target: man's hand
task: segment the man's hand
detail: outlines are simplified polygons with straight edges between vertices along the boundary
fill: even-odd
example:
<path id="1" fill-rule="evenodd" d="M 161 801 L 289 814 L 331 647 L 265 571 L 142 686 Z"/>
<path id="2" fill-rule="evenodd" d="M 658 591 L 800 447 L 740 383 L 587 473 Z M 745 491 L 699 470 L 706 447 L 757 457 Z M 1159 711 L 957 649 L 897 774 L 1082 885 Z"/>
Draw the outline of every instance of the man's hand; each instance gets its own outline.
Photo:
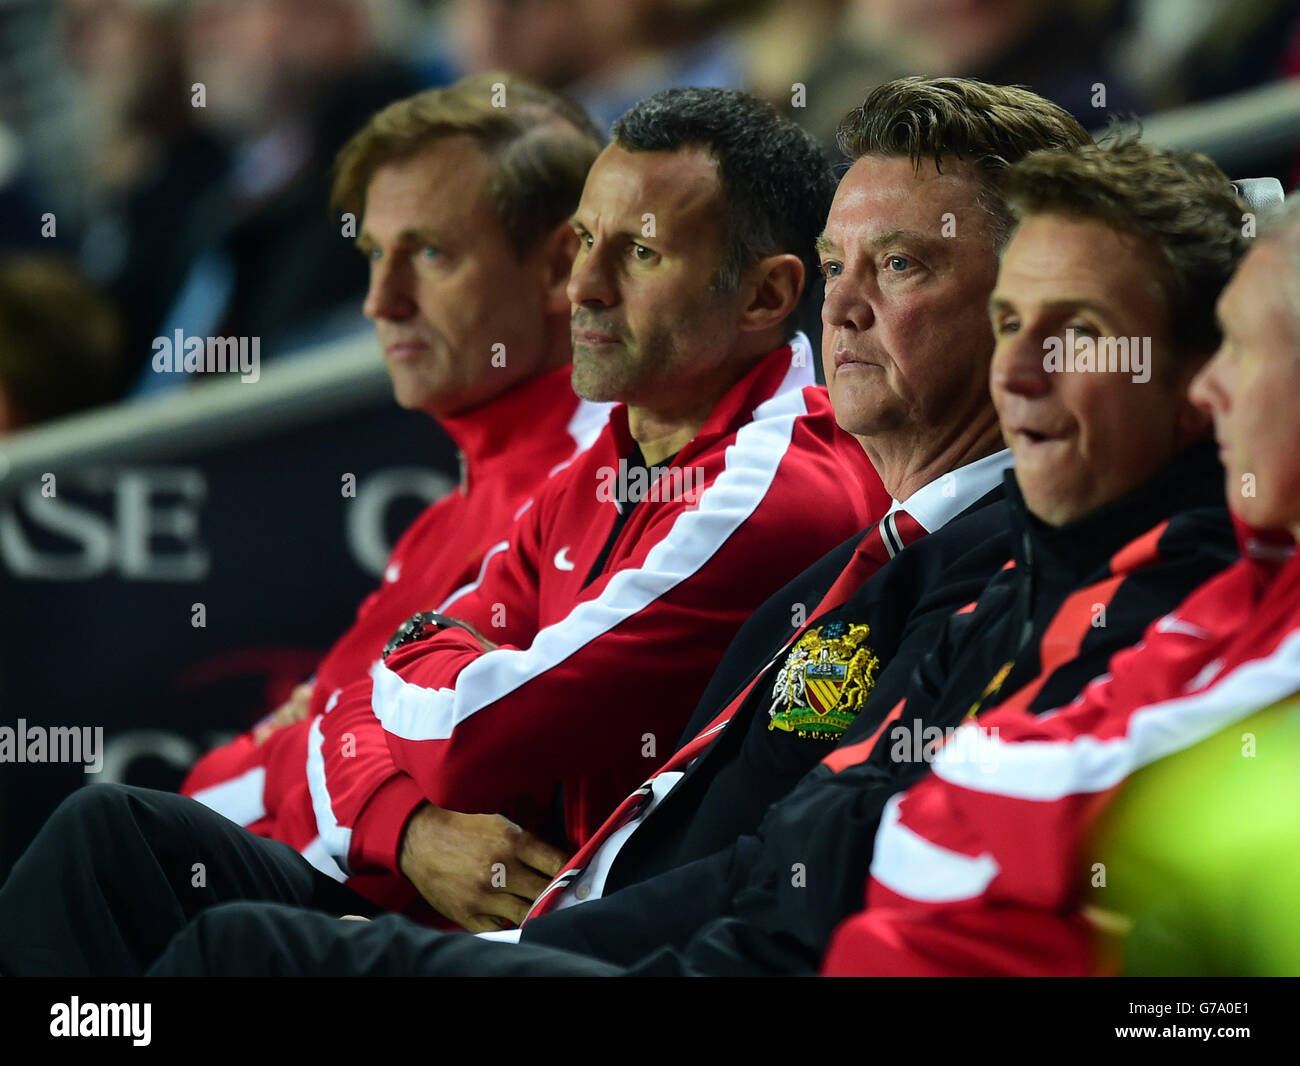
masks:
<path id="1" fill-rule="evenodd" d="M 288 700 L 273 712 L 269 718 L 253 732 L 254 743 L 260 745 L 275 731 L 307 717 L 313 687 L 308 684 L 297 685 Z"/>
<path id="2" fill-rule="evenodd" d="M 519 925 L 532 902 L 562 867 L 568 856 L 501 816 L 463 814 L 427 804 L 416 811 L 404 829 L 399 856 L 399 868 L 438 912 L 473 933 Z"/>

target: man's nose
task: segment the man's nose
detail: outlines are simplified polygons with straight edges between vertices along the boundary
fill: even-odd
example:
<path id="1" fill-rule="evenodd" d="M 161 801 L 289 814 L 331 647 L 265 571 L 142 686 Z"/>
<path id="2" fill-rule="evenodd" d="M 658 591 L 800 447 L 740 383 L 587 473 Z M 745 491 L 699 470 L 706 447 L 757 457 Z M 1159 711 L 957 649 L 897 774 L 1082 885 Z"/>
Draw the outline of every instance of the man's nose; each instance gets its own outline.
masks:
<path id="1" fill-rule="evenodd" d="M 822 309 L 822 319 L 825 326 L 833 328 L 851 327 L 858 330 L 867 330 L 874 320 L 874 311 L 865 286 L 843 277 L 827 283 Z"/>
<path id="2" fill-rule="evenodd" d="M 387 258 L 372 264 L 369 287 L 363 306 L 363 314 L 373 321 L 382 319 L 399 320 L 411 317 L 416 308 L 409 266 L 394 258 Z"/>
<path id="3" fill-rule="evenodd" d="M 1022 333 L 999 339 L 990 370 L 990 380 L 993 388 L 1025 396 L 1039 396 L 1051 391 L 1050 375 L 1053 371 L 1047 365 L 1048 350 L 1045 345 Z"/>
<path id="4" fill-rule="evenodd" d="M 610 306 L 617 302 L 617 288 L 612 279 L 603 254 L 591 249 L 580 248 L 571 270 L 566 292 L 571 304 L 578 306 Z"/>
<path id="5" fill-rule="evenodd" d="M 1217 351 L 1194 376 L 1188 387 L 1188 398 L 1192 404 L 1208 412 L 1225 409 L 1227 397 L 1218 376 L 1218 370 L 1220 363 L 1220 355 Z"/>

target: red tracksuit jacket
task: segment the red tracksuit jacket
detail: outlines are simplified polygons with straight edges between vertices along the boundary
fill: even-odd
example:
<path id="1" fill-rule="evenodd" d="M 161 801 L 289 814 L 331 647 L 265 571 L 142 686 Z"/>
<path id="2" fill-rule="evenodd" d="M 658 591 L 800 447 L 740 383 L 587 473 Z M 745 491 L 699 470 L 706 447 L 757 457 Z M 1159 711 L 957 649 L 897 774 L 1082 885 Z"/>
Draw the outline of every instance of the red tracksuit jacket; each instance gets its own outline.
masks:
<path id="1" fill-rule="evenodd" d="M 451 605 L 448 613 L 474 623 L 499 649 L 485 653 L 465 631 L 452 628 L 398 650 L 374 670 L 374 685 L 355 684 L 311 728 L 304 787 L 278 811 L 279 825 L 297 827 L 287 840 L 317 862 L 323 850 L 350 873 L 396 871 L 400 835 L 410 815 L 425 799 L 461 812 L 502 812 L 528 829 L 537 829 L 561 785 L 568 847 L 579 847 L 625 794 L 667 756 L 734 633 L 757 606 L 824 553 L 885 513 L 890 499 L 857 442 L 837 427 L 826 390 L 813 384 L 811 355 L 800 337 L 797 359 L 789 346 L 769 354 L 719 401 L 699 433 L 674 459 L 669 474 L 694 493 L 637 504 L 591 583 L 586 581 L 614 529 L 618 506 L 598 491 L 634 447 L 622 406 L 592 448 L 547 485 L 516 525 L 508 549 L 492 557 L 477 588 Z M 404 906 L 413 893 L 405 878 L 354 878 L 351 885 L 389 906 Z"/>
<path id="2" fill-rule="evenodd" d="M 505 540 L 516 516 L 547 476 L 591 444 L 605 424 L 612 405 L 581 402 L 570 386 L 571 369 L 567 366 L 524 383 L 468 413 L 440 420 L 464 457 L 461 487 L 433 503 L 416 519 L 395 545 L 379 587 L 362 602 L 354 622 L 322 659 L 317 669 L 310 712 L 314 718 L 340 690 L 353 683 L 368 683 L 369 670 L 396 628 L 415 612 L 438 607 L 477 578 L 488 550 Z M 276 836 L 267 808 L 264 782 L 284 761 L 293 764 L 299 776 L 305 758 L 307 725 L 277 731 L 264 745 L 255 745 L 250 731 L 201 758 L 180 789 L 261 835 Z"/>
<path id="3" fill-rule="evenodd" d="M 867 888 L 867 909 L 841 923 L 827 952 L 823 972 L 830 975 L 1087 975 L 1101 969 L 1093 930 L 1084 915 L 1083 848 L 1108 801 L 1130 774 L 1162 757 L 1181 751 L 1300 690 L 1300 557 L 1290 539 L 1253 533 L 1238 524 L 1243 560 L 1197 589 L 1175 611 L 1151 624 L 1139 644 L 1112 657 L 1110 673 L 1091 683 L 1074 703 L 1045 717 L 1011 709 L 990 711 L 960 730 L 937 756 L 926 778 L 889 801 L 877 834 Z"/>

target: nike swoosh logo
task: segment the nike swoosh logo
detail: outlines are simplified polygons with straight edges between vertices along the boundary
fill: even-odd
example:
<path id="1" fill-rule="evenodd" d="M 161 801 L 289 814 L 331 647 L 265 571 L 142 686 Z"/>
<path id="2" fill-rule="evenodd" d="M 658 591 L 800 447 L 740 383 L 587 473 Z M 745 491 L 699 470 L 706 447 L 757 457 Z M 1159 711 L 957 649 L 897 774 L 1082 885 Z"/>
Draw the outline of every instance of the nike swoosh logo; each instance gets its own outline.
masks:
<path id="1" fill-rule="evenodd" d="M 554 564 L 557 569 L 565 571 L 572 571 L 576 564 L 567 558 L 570 546 L 566 546 L 557 552 L 554 558 Z"/>
<path id="2" fill-rule="evenodd" d="M 1179 633 L 1201 639 L 1208 639 L 1211 635 L 1202 628 L 1180 620 L 1172 616 L 1167 615 L 1158 620 L 1156 624 L 1157 631 L 1164 633 Z"/>

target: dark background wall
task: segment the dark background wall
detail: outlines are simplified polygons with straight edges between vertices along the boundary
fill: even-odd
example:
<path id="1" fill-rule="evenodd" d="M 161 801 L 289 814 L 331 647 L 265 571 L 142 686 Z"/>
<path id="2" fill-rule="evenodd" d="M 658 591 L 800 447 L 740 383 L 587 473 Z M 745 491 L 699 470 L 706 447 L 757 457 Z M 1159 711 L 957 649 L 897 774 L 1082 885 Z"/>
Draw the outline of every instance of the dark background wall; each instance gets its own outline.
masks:
<path id="1" fill-rule="evenodd" d="M 371 409 L 286 428 L 274 426 L 235 442 L 111 465 L 52 468 L 54 496 L 43 474 L 4 478 L 0 501 L 0 725 L 103 727 L 105 766 L 99 774 L 85 774 L 81 765 L 0 763 L 0 879 L 59 800 L 83 783 L 108 779 L 173 789 L 197 754 L 253 722 L 310 673 L 321 651 L 346 627 L 362 597 L 376 585 L 386 550 L 423 505 L 455 484 L 456 460 L 453 445 L 429 418 L 396 410 L 389 401 Z M 343 496 L 344 474 L 356 475 L 356 497 Z"/>

